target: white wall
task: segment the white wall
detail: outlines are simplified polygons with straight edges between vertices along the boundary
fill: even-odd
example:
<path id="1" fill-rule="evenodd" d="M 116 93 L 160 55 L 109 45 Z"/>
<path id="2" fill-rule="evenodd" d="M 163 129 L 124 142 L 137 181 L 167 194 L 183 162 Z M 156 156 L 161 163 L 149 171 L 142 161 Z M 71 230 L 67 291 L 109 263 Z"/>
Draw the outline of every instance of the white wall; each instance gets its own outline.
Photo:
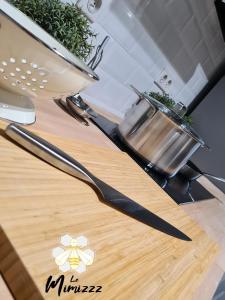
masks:
<path id="1" fill-rule="evenodd" d="M 159 82 L 162 74 L 166 73 L 172 81 L 172 86 L 163 86 L 175 100 L 180 101 L 188 105 L 202 89 L 214 71 L 223 60 L 225 56 L 224 46 L 215 11 L 213 0 L 106 0 L 102 0 L 102 6 L 98 12 L 91 14 L 87 11 L 87 0 L 80 0 L 79 4 L 92 20 L 94 30 L 98 33 L 97 44 L 108 34 L 111 38 L 105 49 L 103 60 L 96 70 L 101 80 L 86 90 L 81 94 L 90 102 L 98 105 L 121 118 L 137 98 L 127 85 L 132 84 L 142 91 L 158 90 L 153 83 L 154 79 Z"/>

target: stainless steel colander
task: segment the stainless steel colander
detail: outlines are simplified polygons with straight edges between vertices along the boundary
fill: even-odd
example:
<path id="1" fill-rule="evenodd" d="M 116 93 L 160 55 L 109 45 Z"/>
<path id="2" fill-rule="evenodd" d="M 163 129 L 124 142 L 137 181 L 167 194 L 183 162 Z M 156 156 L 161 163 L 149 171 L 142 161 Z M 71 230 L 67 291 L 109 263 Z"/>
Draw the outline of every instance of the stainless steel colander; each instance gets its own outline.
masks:
<path id="1" fill-rule="evenodd" d="M 77 93 L 92 83 L 93 81 L 98 80 L 98 76 L 87 66 L 83 62 L 73 55 L 52 37 L 25 15 L 7 2 L 3 0 L 0 0 L 0 89 L 4 89 L 10 92 L 24 96 L 46 98 L 62 98 Z"/>

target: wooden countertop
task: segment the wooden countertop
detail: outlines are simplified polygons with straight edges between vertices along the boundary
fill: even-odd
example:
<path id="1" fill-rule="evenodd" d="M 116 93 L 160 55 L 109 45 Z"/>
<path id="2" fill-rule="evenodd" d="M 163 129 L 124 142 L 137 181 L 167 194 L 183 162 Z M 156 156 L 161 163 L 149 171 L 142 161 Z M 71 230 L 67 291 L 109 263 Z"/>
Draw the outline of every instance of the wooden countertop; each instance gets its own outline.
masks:
<path id="1" fill-rule="evenodd" d="M 51 100 L 45 100 L 41 101 L 34 101 L 35 106 L 36 110 L 36 121 L 33 125 L 29 125 L 29 128 L 53 134 L 57 136 L 66 137 L 74 139 L 74 138 L 88 143 L 101 146 L 106 148 L 115 150 L 120 151 L 105 135 L 103 132 L 90 122 L 88 127 L 81 124 L 72 117 L 66 113 Z"/>
<path id="2" fill-rule="evenodd" d="M 73 156 L 97 176 L 130 197 L 183 231 L 192 238 L 192 242 L 180 241 L 144 225 L 124 215 L 101 203 L 92 189 L 86 184 L 56 169 L 35 157 L 8 140 L 1 130 L 0 141 L 0 220 L 1 224 L 0 237 L 0 271 L 9 288 L 17 299 L 57 299 L 57 289 L 51 289 L 46 295 L 45 290 L 46 280 L 51 275 L 55 278 L 62 274 L 55 263 L 52 254 L 52 249 L 60 245 L 59 240 L 62 235 L 69 234 L 74 237 L 84 235 L 89 239 L 89 248 L 95 251 L 95 257 L 93 265 L 87 267 L 87 271 L 81 274 L 66 272 L 65 277 L 65 285 L 70 284 L 71 275 L 79 279 L 77 285 L 85 286 L 102 286 L 102 293 L 81 294 L 67 293 L 62 293 L 60 299 L 128 299 L 132 300 L 159 299 L 171 300 L 178 299 L 191 299 L 194 292 L 201 282 L 207 270 L 217 254 L 218 248 L 195 222 L 190 219 L 180 207 L 176 205 L 164 191 L 150 178 L 124 153 L 106 148 L 106 143 L 101 147 L 91 144 L 92 136 L 88 141 L 86 136 L 77 139 L 64 138 L 43 132 L 43 128 L 39 128 L 42 136 Z M 0 127 L 4 129 L 5 123 L 0 121 Z M 95 143 L 98 135 L 96 130 Z M 37 128 L 38 124 L 32 127 Z"/>

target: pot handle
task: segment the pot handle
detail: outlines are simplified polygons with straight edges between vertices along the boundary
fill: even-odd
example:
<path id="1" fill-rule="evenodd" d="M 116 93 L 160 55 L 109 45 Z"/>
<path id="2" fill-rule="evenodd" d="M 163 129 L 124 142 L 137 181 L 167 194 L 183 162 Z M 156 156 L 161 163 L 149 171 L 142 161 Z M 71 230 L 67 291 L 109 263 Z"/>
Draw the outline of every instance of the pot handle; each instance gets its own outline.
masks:
<path id="1" fill-rule="evenodd" d="M 135 87 L 131 84 L 129 86 L 134 93 L 139 96 L 139 98 L 137 102 L 136 101 L 136 105 L 140 103 L 140 101 L 144 99 L 143 93 L 142 93 Z"/>
<path id="2" fill-rule="evenodd" d="M 129 86 L 139 97 L 143 97 L 142 93 L 135 87 L 131 84 Z"/>

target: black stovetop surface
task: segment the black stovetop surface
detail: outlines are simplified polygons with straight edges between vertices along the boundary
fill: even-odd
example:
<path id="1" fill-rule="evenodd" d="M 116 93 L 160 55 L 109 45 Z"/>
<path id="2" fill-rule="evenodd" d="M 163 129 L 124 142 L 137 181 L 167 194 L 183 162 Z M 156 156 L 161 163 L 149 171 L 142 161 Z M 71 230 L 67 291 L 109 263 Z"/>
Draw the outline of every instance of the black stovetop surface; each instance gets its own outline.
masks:
<path id="1" fill-rule="evenodd" d="M 153 169 L 147 166 L 146 162 L 141 158 L 133 151 L 122 141 L 117 131 L 117 125 L 102 116 L 98 116 L 97 118 L 91 120 L 117 147 L 121 150 L 127 153 L 147 174 L 162 188 L 167 192 L 172 199 L 178 204 L 183 204 L 193 202 L 187 191 L 184 192 L 182 188 L 183 184 L 183 180 L 181 180 L 179 173 L 171 179 L 166 178 L 166 177 Z M 192 196 L 195 201 L 200 201 L 210 199 L 214 197 L 200 184 L 196 180 L 191 182 L 191 186 L 190 191 Z"/>

